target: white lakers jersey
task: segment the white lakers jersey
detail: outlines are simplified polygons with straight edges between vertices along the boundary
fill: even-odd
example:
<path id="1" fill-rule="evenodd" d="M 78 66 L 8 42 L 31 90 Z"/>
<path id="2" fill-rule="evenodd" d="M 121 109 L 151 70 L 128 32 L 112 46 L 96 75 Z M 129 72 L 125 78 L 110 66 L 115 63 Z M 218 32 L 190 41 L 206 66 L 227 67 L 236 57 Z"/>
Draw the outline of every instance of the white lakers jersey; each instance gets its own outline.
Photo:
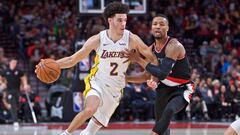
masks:
<path id="1" fill-rule="evenodd" d="M 128 62 L 124 63 L 127 59 L 128 58 L 124 58 L 122 53 L 120 52 L 122 51 L 129 48 L 129 37 L 130 33 L 128 30 L 124 30 L 124 33 L 121 39 L 114 43 L 107 35 L 107 30 L 105 30 L 100 32 L 100 45 L 98 49 L 96 50 L 95 65 L 92 67 L 91 72 L 88 77 L 85 78 L 86 90 L 91 88 L 91 81 L 96 81 L 108 87 L 119 89 L 119 90 L 124 88 L 125 86 L 125 74 L 128 67 Z"/>

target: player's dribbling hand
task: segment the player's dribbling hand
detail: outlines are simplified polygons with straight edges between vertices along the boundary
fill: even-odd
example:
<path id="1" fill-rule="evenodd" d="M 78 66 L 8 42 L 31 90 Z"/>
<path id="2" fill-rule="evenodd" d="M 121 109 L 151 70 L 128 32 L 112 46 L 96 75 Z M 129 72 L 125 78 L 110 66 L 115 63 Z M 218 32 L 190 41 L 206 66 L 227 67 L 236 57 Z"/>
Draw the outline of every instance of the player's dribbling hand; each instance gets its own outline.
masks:
<path id="1" fill-rule="evenodd" d="M 150 88 L 155 89 L 157 88 L 158 84 L 157 82 L 151 79 L 149 80 L 147 80 L 147 84 Z"/>
<path id="2" fill-rule="evenodd" d="M 38 68 L 40 67 L 40 63 L 44 61 L 44 59 L 41 59 L 39 63 L 36 65 L 35 64 L 35 68 L 34 72 L 37 73 Z"/>

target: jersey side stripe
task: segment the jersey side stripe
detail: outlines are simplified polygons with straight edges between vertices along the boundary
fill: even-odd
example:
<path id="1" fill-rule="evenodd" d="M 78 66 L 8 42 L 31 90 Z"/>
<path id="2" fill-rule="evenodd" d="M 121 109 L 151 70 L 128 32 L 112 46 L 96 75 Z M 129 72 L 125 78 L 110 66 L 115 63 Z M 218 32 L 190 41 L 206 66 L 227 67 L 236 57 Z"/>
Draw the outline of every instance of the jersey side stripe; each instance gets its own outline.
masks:
<path id="1" fill-rule="evenodd" d="M 90 81 L 93 76 L 97 73 L 98 69 L 99 60 L 99 56 L 97 55 L 96 54 L 95 58 L 94 62 L 95 60 L 95 64 L 91 69 L 90 74 L 84 79 L 85 85 L 85 89 L 83 95 L 86 96 L 86 95 L 91 88 L 91 86 Z"/>
<path id="2" fill-rule="evenodd" d="M 176 83 L 185 84 L 183 83 L 188 83 L 189 81 L 189 80 L 177 78 L 168 76 L 166 79 Z"/>

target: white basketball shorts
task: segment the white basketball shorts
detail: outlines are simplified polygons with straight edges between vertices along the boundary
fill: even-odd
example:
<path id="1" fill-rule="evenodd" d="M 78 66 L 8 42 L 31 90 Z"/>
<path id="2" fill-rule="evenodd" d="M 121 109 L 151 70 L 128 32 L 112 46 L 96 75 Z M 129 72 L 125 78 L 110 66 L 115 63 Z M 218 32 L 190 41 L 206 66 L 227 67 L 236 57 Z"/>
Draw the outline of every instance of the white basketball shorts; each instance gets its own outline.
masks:
<path id="1" fill-rule="evenodd" d="M 120 89 L 112 88 L 106 85 L 106 86 L 95 81 L 91 81 L 91 90 L 87 93 L 85 98 L 86 98 L 91 95 L 94 95 L 99 97 L 100 99 L 100 104 L 96 112 L 93 116 L 95 118 L 105 127 L 107 127 L 108 124 L 111 117 L 115 110 L 118 106 L 121 98 L 122 97 L 122 93 Z"/>
<path id="2" fill-rule="evenodd" d="M 230 126 L 235 130 L 238 135 L 240 135 L 240 117 L 239 119 L 233 122 Z"/>

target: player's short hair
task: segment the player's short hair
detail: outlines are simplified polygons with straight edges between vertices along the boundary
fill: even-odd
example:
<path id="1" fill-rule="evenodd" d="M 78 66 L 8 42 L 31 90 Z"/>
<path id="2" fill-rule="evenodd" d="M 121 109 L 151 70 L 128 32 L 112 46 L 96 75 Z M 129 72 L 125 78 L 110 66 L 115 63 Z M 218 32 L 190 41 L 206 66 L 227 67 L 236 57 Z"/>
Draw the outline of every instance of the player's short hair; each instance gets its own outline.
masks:
<path id="1" fill-rule="evenodd" d="M 157 17 L 161 17 L 166 19 L 168 24 L 169 24 L 169 20 L 167 16 L 163 14 L 158 14 L 153 17 L 153 18 Z"/>
<path id="2" fill-rule="evenodd" d="M 13 60 L 17 60 L 19 59 L 15 56 L 11 56 L 7 59 L 10 61 Z"/>
<path id="3" fill-rule="evenodd" d="M 115 16 L 115 14 L 128 14 L 129 10 L 129 6 L 120 2 L 113 2 L 109 4 L 105 7 L 103 14 L 104 20 L 107 21 L 107 19 Z"/>

